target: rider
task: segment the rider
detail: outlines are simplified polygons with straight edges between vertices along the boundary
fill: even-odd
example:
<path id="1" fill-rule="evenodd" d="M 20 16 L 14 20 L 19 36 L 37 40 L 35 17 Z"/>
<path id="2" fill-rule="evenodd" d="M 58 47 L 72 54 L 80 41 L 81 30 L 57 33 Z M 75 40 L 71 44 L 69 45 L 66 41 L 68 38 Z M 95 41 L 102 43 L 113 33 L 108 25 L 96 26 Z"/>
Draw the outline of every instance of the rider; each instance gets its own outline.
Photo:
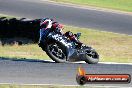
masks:
<path id="1" fill-rule="evenodd" d="M 76 43 L 79 48 L 83 45 L 82 44 L 78 39 L 75 33 L 74 35 L 73 33 L 69 31 L 64 34 L 62 30 L 63 28 L 63 26 L 57 22 L 54 22 L 53 19 L 45 18 L 46 19 L 42 19 L 40 22 L 40 33 L 39 46 L 41 47 L 42 46 L 45 39 L 43 39 L 47 37 L 46 36 L 52 31 L 53 31 L 60 34 L 64 35 L 70 39 L 72 41 Z"/>
<path id="2" fill-rule="evenodd" d="M 62 34 L 62 25 L 57 23 L 58 22 L 53 22 L 53 19 L 45 18 L 46 19 L 41 19 L 40 22 L 40 32 L 39 45 L 40 47 L 43 46 L 43 43 L 47 36 L 51 31 L 54 31 L 59 33 Z"/>

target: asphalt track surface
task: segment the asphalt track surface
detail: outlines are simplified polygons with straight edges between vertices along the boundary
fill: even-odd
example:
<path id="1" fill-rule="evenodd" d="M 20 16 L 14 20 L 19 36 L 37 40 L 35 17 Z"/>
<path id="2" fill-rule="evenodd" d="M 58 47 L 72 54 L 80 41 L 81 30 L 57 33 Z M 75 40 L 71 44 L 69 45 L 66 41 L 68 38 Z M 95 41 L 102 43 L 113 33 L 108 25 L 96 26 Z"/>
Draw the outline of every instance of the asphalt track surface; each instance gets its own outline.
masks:
<path id="1" fill-rule="evenodd" d="M 32 0 L 0 0 L 0 13 L 3 14 L 13 15 L 21 17 L 25 17 L 33 19 L 33 18 L 52 17 L 50 18 L 55 17 L 57 21 L 59 21 L 65 24 L 68 24 L 81 27 L 95 28 L 99 29 L 103 31 L 108 31 L 132 35 L 132 16 L 130 15 L 121 14 L 106 12 L 91 10 L 85 9 L 73 8 L 65 6 L 60 6 L 55 4 L 51 4 L 40 1 Z M 94 73 L 106 74 L 104 73 L 113 74 L 120 74 L 120 73 L 132 75 L 132 65 L 114 64 L 96 64 L 92 65 L 81 63 L 66 63 L 55 63 L 46 61 L 20 60 L 11 60 L 3 58 L 0 58 L 0 83 L 8 83 L 29 84 L 52 84 L 71 85 L 75 85 L 77 84 L 75 79 L 77 72 L 77 68 L 80 66 L 84 67 L 87 73 L 91 73 L 90 74 Z M 127 87 L 131 87 L 132 83 L 128 84 L 90 84 L 88 85 L 95 86 L 118 86 L 123 87 L 123 86 Z"/>
<path id="2" fill-rule="evenodd" d="M 77 85 L 76 79 L 76 75 L 78 71 L 77 70 L 79 66 L 81 66 L 85 69 L 87 73 L 92 74 L 92 73 L 94 74 L 98 73 L 99 74 L 128 74 L 132 75 L 132 65 L 113 64 L 96 64 L 92 65 L 85 63 L 55 63 L 50 61 L 46 61 L 28 60 L 12 60 L 5 58 L 0 58 L 0 83 L 6 83 L 23 84 L 51 84 L 68 85 Z M 123 87 L 123 86 L 127 87 L 131 87 L 132 83 L 128 84 L 88 84 L 88 86 L 114 86 Z"/>
<path id="3" fill-rule="evenodd" d="M 0 13 L 4 14 L 13 15 L 21 17 L 32 18 L 30 19 L 39 18 L 48 17 L 53 18 L 62 23 L 66 24 L 71 25 L 88 28 L 94 28 L 103 31 L 115 32 L 118 33 L 127 34 L 131 35 L 132 33 L 132 15 L 130 15 L 124 14 L 100 11 L 88 9 L 84 9 L 67 6 L 51 3 L 47 2 L 48 0 L 12 0 L 0 0 Z"/>

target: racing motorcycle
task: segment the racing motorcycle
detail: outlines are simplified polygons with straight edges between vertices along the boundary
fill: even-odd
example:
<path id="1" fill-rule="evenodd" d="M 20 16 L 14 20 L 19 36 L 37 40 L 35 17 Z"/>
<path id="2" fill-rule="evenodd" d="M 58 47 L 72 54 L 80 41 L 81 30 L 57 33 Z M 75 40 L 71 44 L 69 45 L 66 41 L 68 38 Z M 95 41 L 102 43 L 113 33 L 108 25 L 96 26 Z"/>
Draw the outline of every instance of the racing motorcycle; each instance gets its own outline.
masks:
<path id="1" fill-rule="evenodd" d="M 43 44 L 43 46 L 41 46 L 42 50 L 44 50 L 50 58 L 54 61 L 59 63 L 64 62 L 69 62 L 84 61 L 89 64 L 97 64 L 99 61 L 99 56 L 97 52 L 91 47 L 84 45 L 80 47 L 82 48 L 76 48 L 76 47 L 75 43 L 69 40 L 66 36 L 59 34 L 58 34 L 54 32 L 50 32 L 47 37 L 44 41 L 46 41 Z M 77 33 L 78 36 L 81 33 Z"/>

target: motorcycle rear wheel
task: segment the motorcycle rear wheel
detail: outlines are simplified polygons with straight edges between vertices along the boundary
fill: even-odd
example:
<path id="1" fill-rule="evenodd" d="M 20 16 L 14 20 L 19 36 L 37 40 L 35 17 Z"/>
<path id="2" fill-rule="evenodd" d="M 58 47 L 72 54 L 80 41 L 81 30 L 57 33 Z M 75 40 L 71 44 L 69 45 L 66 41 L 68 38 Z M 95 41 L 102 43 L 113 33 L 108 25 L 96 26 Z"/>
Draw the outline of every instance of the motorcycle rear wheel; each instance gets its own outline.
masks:
<path id="1" fill-rule="evenodd" d="M 86 58 L 85 62 L 89 64 L 97 64 L 99 61 L 99 54 L 94 50 L 90 50 L 92 51 L 88 51 L 86 54 Z"/>
<path id="2" fill-rule="evenodd" d="M 54 61 L 58 63 L 62 63 L 67 62 L 65 49 L 63 45 L 59 43 L 51 43 L 47 44 L 47 45 L 45 49 L 46 52 L 49 57 Z"/>

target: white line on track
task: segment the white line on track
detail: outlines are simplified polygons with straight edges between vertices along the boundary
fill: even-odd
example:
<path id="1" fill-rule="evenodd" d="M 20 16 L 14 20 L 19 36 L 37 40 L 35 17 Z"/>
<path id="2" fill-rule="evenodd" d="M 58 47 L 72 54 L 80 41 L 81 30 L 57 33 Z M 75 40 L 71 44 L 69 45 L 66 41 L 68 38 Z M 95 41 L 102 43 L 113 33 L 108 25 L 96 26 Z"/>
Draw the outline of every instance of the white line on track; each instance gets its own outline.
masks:
<path id="1" fill-rule="evenodd" d="M 117 64 L 128 65 L 132 65 L 132 63 L 123 63 L 111 62 L 100 62 L 98 63 L 105 64 Z"/>
<path id="2" fill-rule="evenodd" d="M 111 62 L 99 62 L 99 64 L 117 64 L 128 65 L 132 65 L 132 63 L 123 63 Z M 85 61 L 80 61 L 78 62 L 69 62 L 72 63 L 85 63 Z M 49 60 L 43 60 L 46 61 L 53 62 L 55 61 Z"/>

